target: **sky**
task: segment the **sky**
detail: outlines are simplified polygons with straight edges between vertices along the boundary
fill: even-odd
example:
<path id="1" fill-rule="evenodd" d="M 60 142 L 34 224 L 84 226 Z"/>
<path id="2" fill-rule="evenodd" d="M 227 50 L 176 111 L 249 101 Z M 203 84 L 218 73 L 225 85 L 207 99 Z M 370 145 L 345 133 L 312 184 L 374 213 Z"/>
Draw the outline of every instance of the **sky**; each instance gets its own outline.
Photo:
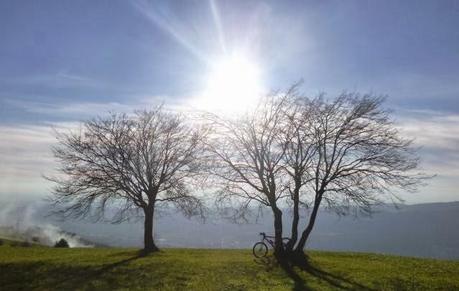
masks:
<path id="1" fill-rule="evenodd" d="M 386 106 L 393 109 L 393 116 L 402 133 L 415 139 L 415 146 L 420 147 L 421 165 L 427 174 L 437 175 L 417 193 L 399 193 L 409 203 L 459 201 L 459 41 L 459 1 L 248 1 L 191 0 L 175 1 L 120 0 L 40 1 L 2 0 L 0 4 L 0 200 L 39 199 L 47 195 L 52 185 L 42 178 L 56 167 L 49 148 L 55 141 L 52 130 L 75 126 L 81 121 L 110 111 L 129 112 L 137 108 L 146 108 L 160 102 L 179 107 L 198 107 L 204 103 L 224 106 L 245 107 L 244 98 L 233 100 L 223 90 L 216 94 L 209 85 L 225 78 L 225 73 L 216 80 L 211 72 L 236 55 L 245 69 L 236 73 L 255 71 L 250 75 L 240 75 L 242 79 L 256 76 L 258 86 L 249 92 L 261 92 L 284 89 L 302 79 L 301 91 L 311 95 L 326 92 L 330 98 L 344 90 L 388 95 Z"/>

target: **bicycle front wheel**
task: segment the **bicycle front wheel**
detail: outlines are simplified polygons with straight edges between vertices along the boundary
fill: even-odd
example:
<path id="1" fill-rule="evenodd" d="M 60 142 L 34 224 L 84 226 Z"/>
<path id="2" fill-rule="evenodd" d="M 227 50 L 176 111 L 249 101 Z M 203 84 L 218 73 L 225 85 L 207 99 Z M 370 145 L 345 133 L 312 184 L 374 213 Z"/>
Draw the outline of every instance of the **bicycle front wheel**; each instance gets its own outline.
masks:
<path id="1" fill-rule="evenodd" d="M 257 242 L 253 247 L 253 255 L 257 258 L 265 257 L 266 256 L 268 252 L 268 248 L 266 244 L 263 242 Z"/>

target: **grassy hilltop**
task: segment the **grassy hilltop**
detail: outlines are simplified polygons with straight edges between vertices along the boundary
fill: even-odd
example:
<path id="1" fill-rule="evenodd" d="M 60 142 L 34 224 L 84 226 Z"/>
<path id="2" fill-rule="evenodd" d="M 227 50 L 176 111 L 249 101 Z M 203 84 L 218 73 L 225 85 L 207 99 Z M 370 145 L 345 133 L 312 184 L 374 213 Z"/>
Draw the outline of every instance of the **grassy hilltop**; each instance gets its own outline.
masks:
<path id="1" fill-rule="evenodd" d="M 0 290 L 48 290 L 52 289 L 63 290 L 116 290 L 120 289 L 139 290 L 321 290 L 351 289 L 356 290 L 459 290 L 459 262 L 433 260 L 369 254 L 326 252 L 310 252 L 311 265 L 306 269 L 285 270 L 273 263 L 272 259 L 255 260 L 250 250 L 167 249 L 145 257 L 139 257 L 137 251 L 133 249 L 110 248 L 90 249 L 58 249 L 36 246 L 27 247 L 11 246 L 5 239 L 0 249 Z"/>

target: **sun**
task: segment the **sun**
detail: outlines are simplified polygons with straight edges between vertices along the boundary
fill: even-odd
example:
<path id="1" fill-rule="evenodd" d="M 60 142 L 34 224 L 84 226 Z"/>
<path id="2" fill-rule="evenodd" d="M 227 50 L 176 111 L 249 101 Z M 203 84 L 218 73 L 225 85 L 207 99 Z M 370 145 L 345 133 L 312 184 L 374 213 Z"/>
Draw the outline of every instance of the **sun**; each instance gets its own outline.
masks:
<path id="1" fill-rule="evenodd" d="M 242 113 L 255 105 L 261 93 L 262 89 L 260 71 L 257 65 L 246 56 L 238 54 L 234 54 L 216 60 L 211 63 L 210 69 L 206 77 L 204 89 L 200 95 L 193 104 L 199 108 L 219 113 L 233 114 Z"/>

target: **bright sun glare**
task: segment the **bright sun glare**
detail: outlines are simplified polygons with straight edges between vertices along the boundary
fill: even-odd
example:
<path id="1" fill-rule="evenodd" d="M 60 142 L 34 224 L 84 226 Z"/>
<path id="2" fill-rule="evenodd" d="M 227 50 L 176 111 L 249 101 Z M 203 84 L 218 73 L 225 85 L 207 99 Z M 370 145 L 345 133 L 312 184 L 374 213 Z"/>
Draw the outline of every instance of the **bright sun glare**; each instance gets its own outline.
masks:
<path id="1" fill-rule="evenodd" d="M 241 113 L 255 105 L 261 93 L 262 88 L 259 69 L 256 64 L 244 56 L 240 55 L 231 55 L 218 60 L 213 63 L 206 79 L 205 87 L 200 97 L 196 99 L 195 106 L 210 111 L 228 114 L 234 114 Z"/>

